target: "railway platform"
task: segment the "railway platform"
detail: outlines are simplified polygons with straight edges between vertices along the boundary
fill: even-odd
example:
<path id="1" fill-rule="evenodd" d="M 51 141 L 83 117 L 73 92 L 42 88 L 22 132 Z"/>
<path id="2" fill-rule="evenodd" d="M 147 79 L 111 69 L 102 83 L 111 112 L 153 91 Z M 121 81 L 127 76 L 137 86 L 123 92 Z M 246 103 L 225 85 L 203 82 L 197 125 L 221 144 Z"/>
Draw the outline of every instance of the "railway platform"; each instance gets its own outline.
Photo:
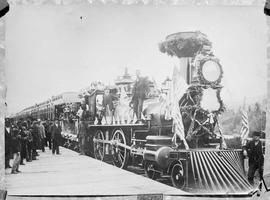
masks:
<path id="1" fill-rule="evenodd" d="M 81 156 L 77 153 L 68 149 L 61 147 L 60 149 L 61 155 L 52 155 L 51 151 L 41 152 L 37 160 L 20 166 L 21 173 L 17 174 L 10 174 L 10 169 L 6 170 L 5 182 L 8 193 L 7 200 L 15 199 L 17 200 L 36 199 L 121 199 L 181 199 L 198 199 L 202 200 L 207 199 L 218 199 L 220 196 L 203 196 L 191 194 L 133 173 L 128 171 L 123 170 L 111 165 L 94 159 L 87 156 Z M 238 194 L 234 199 L 251 199 L 251 196 Z M 219 198 L 224 199 L 224 197 Z"/>
<path id="2" fill-rule="evenodd" d="M 10 169 L 6 170 L 6 187 L 8 191 L 8 199 L 11 199 L 17 195 L 26 196 L 24 197 L 49 195 L 54 196 L 62 195 L 67 196 L 93 196 L 116 195 L 124 195 L 151 194 L 171 193 L 176 194 L 184 194 L 185 192 L 169 186 L 165 185 L 135 174 L 94 159 L 87 156 L 79 155 L 75 152 L 65 148 L 60 148 L 61 155 L 53 155 L 47 148 L 45 153 L 40 152 L 40 155 L 36 161 L 26 163 L 26 165 L 20 165 L 20 169 L 22 172 L 18 174 L 10 174 Z"/>

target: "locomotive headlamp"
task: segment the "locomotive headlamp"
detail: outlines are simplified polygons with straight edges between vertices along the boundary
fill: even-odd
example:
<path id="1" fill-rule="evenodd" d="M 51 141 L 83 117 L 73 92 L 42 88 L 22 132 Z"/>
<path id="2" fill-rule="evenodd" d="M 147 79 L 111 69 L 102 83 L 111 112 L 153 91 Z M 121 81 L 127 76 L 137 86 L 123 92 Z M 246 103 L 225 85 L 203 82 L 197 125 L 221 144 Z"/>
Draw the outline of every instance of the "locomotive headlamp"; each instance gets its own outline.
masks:
<path id="1" fill-rule="evenodd" d="M 202 84 L 219 84 L 221 80 L 223 71 L 222 72 L 222 68 L 218 61 L 219 60 L 213 59 L 209 59 L 201 61 L 200 66 L 198 71 L 199 73 L 199 77 Z"/>

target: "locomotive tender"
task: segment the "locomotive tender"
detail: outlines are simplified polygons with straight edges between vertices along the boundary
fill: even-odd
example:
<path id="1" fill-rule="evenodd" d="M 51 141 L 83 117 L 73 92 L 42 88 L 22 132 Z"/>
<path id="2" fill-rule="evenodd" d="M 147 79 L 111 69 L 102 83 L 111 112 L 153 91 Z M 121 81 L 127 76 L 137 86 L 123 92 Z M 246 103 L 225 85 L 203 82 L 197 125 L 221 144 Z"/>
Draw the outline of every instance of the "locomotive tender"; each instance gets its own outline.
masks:
<path id="1" fill-rule="evenodd" d="M 120 99 L 117 103 L 116 112 L 113 121 L 107 122 L 107 118 L 103 111 L 102 104 L 105 87 L 101 84 L 94 84 L 85 92 L 81 94 L 88 109 L 87 130 L 87 142 L 88 154 L 102 161 L 112 161 L 114 165 L 120 168 L 125 168 L 130 165 L 136 165 L 144 167 L 145 172 L 149 178 L 156 179 L 161 177 L 170 179 L 175 187 L 188 191 L 198 191 L 206 193 L 249 193 L 252 189 L 245 176 L 242 149 L 226 149 L 217 117 L 225 110 L 220 93 L 222 88 L 221 81 L 223 74 L 223 70 L 219 61 L 212 52 L 212 44 L 202 32 L 181 32 L 167 36 L 165 41 L 159 44 L 160 51 L 179 58 L 180 68 L 174 71 L 173 80 L 167 80 L 164 85 L 170 85 L 158 96 L 153 88 L 152 93 L 144 102 L 143 123 L 134 124 L 132 109 L 128 106 L 131 99 L 131 91 L 134 81 L 126 72 L 122 79 L 116 81 L 117 88 L 120 94 Z M 205 91 L 214 91 L 219 107 L 212 111 L 202 108 L 201 104 Z M 187 86 L 180 96 L 181 88 L 185 86 L 177 80 L 182 76 Z M 64 134 L 64 138 L 68 141 L 77 139 L 68 135 Z M 174 109 L 179 109 L 178 116 Z M 110 88 L 111 93 L 116 88 Z"/>

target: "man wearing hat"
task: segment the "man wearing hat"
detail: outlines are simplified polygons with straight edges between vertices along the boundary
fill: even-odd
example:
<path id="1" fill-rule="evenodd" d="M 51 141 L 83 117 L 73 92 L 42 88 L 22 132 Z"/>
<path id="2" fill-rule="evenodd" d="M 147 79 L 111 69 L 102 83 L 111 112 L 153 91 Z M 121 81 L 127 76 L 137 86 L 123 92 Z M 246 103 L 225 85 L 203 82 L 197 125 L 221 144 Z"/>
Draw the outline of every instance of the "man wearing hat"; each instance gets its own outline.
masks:
<path id="1" fill-rule="evenodd" d="M 105 115 L 106 125 L 108 122 L 108 118 L 106 117 L 109 117 L 109 121 L 112 125 L 113 123 L 113 118 L 115 117 L 115 113 L 116 103 L 118 101 L 117 90 L 116 88 L 111 89 L 108 87 L 106 87 L 104 91 L 104 95 L 102 104 L 103 104 Z"/>
<path id="2" fill-rule="evenodd" d="M 248 143 L 247 144 L 245 148 L 244 153 L 245 154 L 248 156 L 249 160 L 248 179 L 248 180 L 252 186 L 254 183 L 254 175 L 257 169 L 259 171 L 260 179 L 261 180 L 263 176 L 263 166 L 264 158 L 262 148 L 262 144 L 260 140 L 261 132 L 257 131 L 254 131 L 253 134 L 253 140 Z"/>
<path id="3" fill-rule="evenodd" d="M 22 171 L 19 171 L 20 157 L 21 147 L 19 131 L 18 127 L 14 126 L 16 127 L 12 127 L 11 131 L 12 141 L 11 145 L 12 149 L 13 157 L 14 160 L 13 161 L 12 169 L 11 173 L 14 174 L 16 174 Z"/>
<path id="4" fill-rule="evenodd" d="M 39 122 L 35 121 L 34 120 L 32 129 L 33 143 L 33 147 L 32 145 L 33 153 L 32 151 L 33 160 L 36 160 L 36 156 L 40 156 L 39 155 L 37 151 L 37 150 L 39 147 L 39 142 L 40 138 L 39 137 L 39 132 L 38 134 L 39 130 L 38 123 Z"/>
<path id="5" fill-rule="evenodd" d="M 78 137 L 80 153 L 80 155 L 85 155 L 85 143 L 86 139 L 87 125 L 86 121 L 88 116 L 86 104 L 82 104 L 81 109 L 82 107 L 82 111 L 80 115 L 79 116 L 78 133 L 77 137 Z"/>
<path id="6" fill-rule="evenodd" d="M 55 154 L 56 151 L 56 154 L 60 154 L 59 148 L 61 140 L 61 134 L 62 130 L 58 119 L 57 120 L 56 118 L 55 123 L 52 127 L 52 136 L 51 134 L 52 142 L 52 154 Z"/>
<path id="7" fill-rule="evenodd" d="M 44 151 L 45 153 L 45 141 L 46 139 L 45 128 L 43 124 L 39 118 L 38 120 L 38 130 L 40 141 L 40 147 L 43 153 Z"/>
<path id="8" fill-rule="evenodd" d="M 136 79 L 135 83 L 133 87 L 132 94 L 132 99 L 130 103 L 130 106 L 134 108 L 133 109 L 138 121 L 135 123 L 141 123 L 141 115 L 143 108 L 143 103 L 149 90 L 149 81 L 147 77 L 141 77 L 140 75 L 140 71 L 138 70 L 136 70 Z"/>
<path id="9" fill-rule="evenodd" d="M 19 131 L 20 137 L 21 149 L 21 153 L 20 157 L 21 155 L 20 164 L 23 165 L 24 165 L 24 159 L 27 159 L 27 140 L 26 127 L 24 124 L 21 128 L 20 133 Z"/>
<path id="10" fill-rule="evenodd" d="M 10 164 L 11 154 L 12 154 L 11 147 L 12 140 L 11 133 L 11 124 L 6 118 L 5 121 L 5 168 L 11 168 Z"/>

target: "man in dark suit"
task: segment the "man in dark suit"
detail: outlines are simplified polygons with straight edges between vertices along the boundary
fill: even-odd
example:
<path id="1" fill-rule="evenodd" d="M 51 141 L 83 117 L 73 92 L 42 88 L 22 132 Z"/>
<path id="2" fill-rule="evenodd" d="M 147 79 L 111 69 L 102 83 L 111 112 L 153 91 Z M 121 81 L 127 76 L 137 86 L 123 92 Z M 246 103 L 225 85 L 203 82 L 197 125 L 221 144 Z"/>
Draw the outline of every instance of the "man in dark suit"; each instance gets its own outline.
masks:
<path id="1" fill-rule="evenodd" d="M 46 137 L 45 142 L 45 146 L 48 146 L 51 151 L 51 132 L 50 127 L 51 125 L 49 121 L 46 121 L 46 123 L 44 123 L 45 133 Z"/>
<path id="2" fill-rule="evenodd" d="M 86 138 L 87 126 L 87 122 L 86 122 L 88 117 L 88 113 L 86 109 L 86 105 L 84 103 L 81 107 L 82 109 L 82 111 L 79 117 L 78 131 L 78 135 L 77 135 L 79 143 L 80 153 L 80 155 L 85 155 L 85 144 Z"/>
<path id="3" fill-rule="evenodd" d="M 55 124 L 52 127 L 52 135 L 51 135 L 53 147 L 52 148 L 52 152 L 54 155 L 56 151 L 56 154 L 60 154 L 59 149 L 59 147 L 61 139 L 61 134 L 62 130 L 60 125 L 59 120 L 55 120 Z"/>
<path id="4" fill-rule="evenodd" d="M 11 130 L 10 128 L 10 124 L 6 119 L 5 121 L 5 168 L 11 168 L 10 164 L 9 164 L 12 152 L 11 151 L 11 142 L 12 140 L 10 130 Z"/>
<path id="5" fill-rule="evenodd" d="M 135 123 L 141 123 L 141 115 L 143 108 L 143 103 L 149 90 L 149 80 L 145 77 L 140 77 L 140 72 L 138 69 L 136 72 L 136 77 L 137 75 L 136 81 L 133 87 L 132 93 L 132 97 L 131 104 L 133 104 L 133 109 L 138 121 Z"/>
<path id="6" fill-rule="evenodd" d="M 27 138 L 26 127 L 24 124 L 21 128 L 20 133 L 19 131 L 20 136 L 21 140 L 20 138 L 21 148 L 21 159 L 20 164 L 23 165 L 24 165 L 23 161 L 25 160 L 23 159 L 27 159 Z"/>
<path id="7" fill-rule="evenodd" d="M 36 156 L 40 156 L 39 155 L 37 151 L 38 147 L 39 149 L 39 141 L 40 137 L 39 139 L 38 128 L 39 130 L 37 123 L 37 121 L 34 121 L 33 124 L 32 128 L 31 126 L 32 131 L 32 133 L 31 131 L 33 137 L 32 156 L 33 156 L 32 160 L 36 160 Z"/>
<path id="8" fill-rule="evenodd" d="M 11 132 L 11 138 L 12 136 L 11 144 L 13 156 L 13 162 L 11 174 L 16 174 L 22 171 L 19 171 L 20 157 L 21 146 L 20 142 L 20 138 L 19 131 L 18 127 L 12 127 Z"/>
<path id="9" fill-rule="evenodd" d="M 27 148 L 27 159 L 26 157 L 27 162 L 32 162 L 33 158 L 33 137 L 32 133 L 33 131 L 31 127 L 30 126 L 29 130 L 26 130 L 27 140 L 26 142 L 27 146 L 26 144 Z M 36 159 L 35 157 L 34 159 Z"/>
<path id="10" fill-rule="evenodd" d="M 254 175 L 256 171 L 257 170 L 258 170 L 260 178 L 260 180 L 262 180 L 263 174 L 263 168 L 264 158 L 262 148 L 262 144 L 260 140 L 260 138 L 261 132 L 255 131 L 253 133 L 253 140 L 248 143 L 247 143 L 246 147 L 244 147 L 247 152 L 247 155 L 249 159 L 248 179 L 251 185 L 255 184 L 254 183 Z M 244 154 L 246 154 L 245 151 Z"/>
<path id="11" fill-rule="evenodd" d="M 102 103 L 104 108 L 104 117 L 105 115 L 106 125 L 107 123 L 107 117 L 109 117 L 109 120 L 112 125 L 113 123 L 113 118 L 115 115 L 115 110 L 116 106 L 115 105 L 118 100 L 117 91 L 117 89 L 112 89 L 114 90 L 110 91 L 109 87 L 106 87 L 104 92 L 103 101 Z"/>

